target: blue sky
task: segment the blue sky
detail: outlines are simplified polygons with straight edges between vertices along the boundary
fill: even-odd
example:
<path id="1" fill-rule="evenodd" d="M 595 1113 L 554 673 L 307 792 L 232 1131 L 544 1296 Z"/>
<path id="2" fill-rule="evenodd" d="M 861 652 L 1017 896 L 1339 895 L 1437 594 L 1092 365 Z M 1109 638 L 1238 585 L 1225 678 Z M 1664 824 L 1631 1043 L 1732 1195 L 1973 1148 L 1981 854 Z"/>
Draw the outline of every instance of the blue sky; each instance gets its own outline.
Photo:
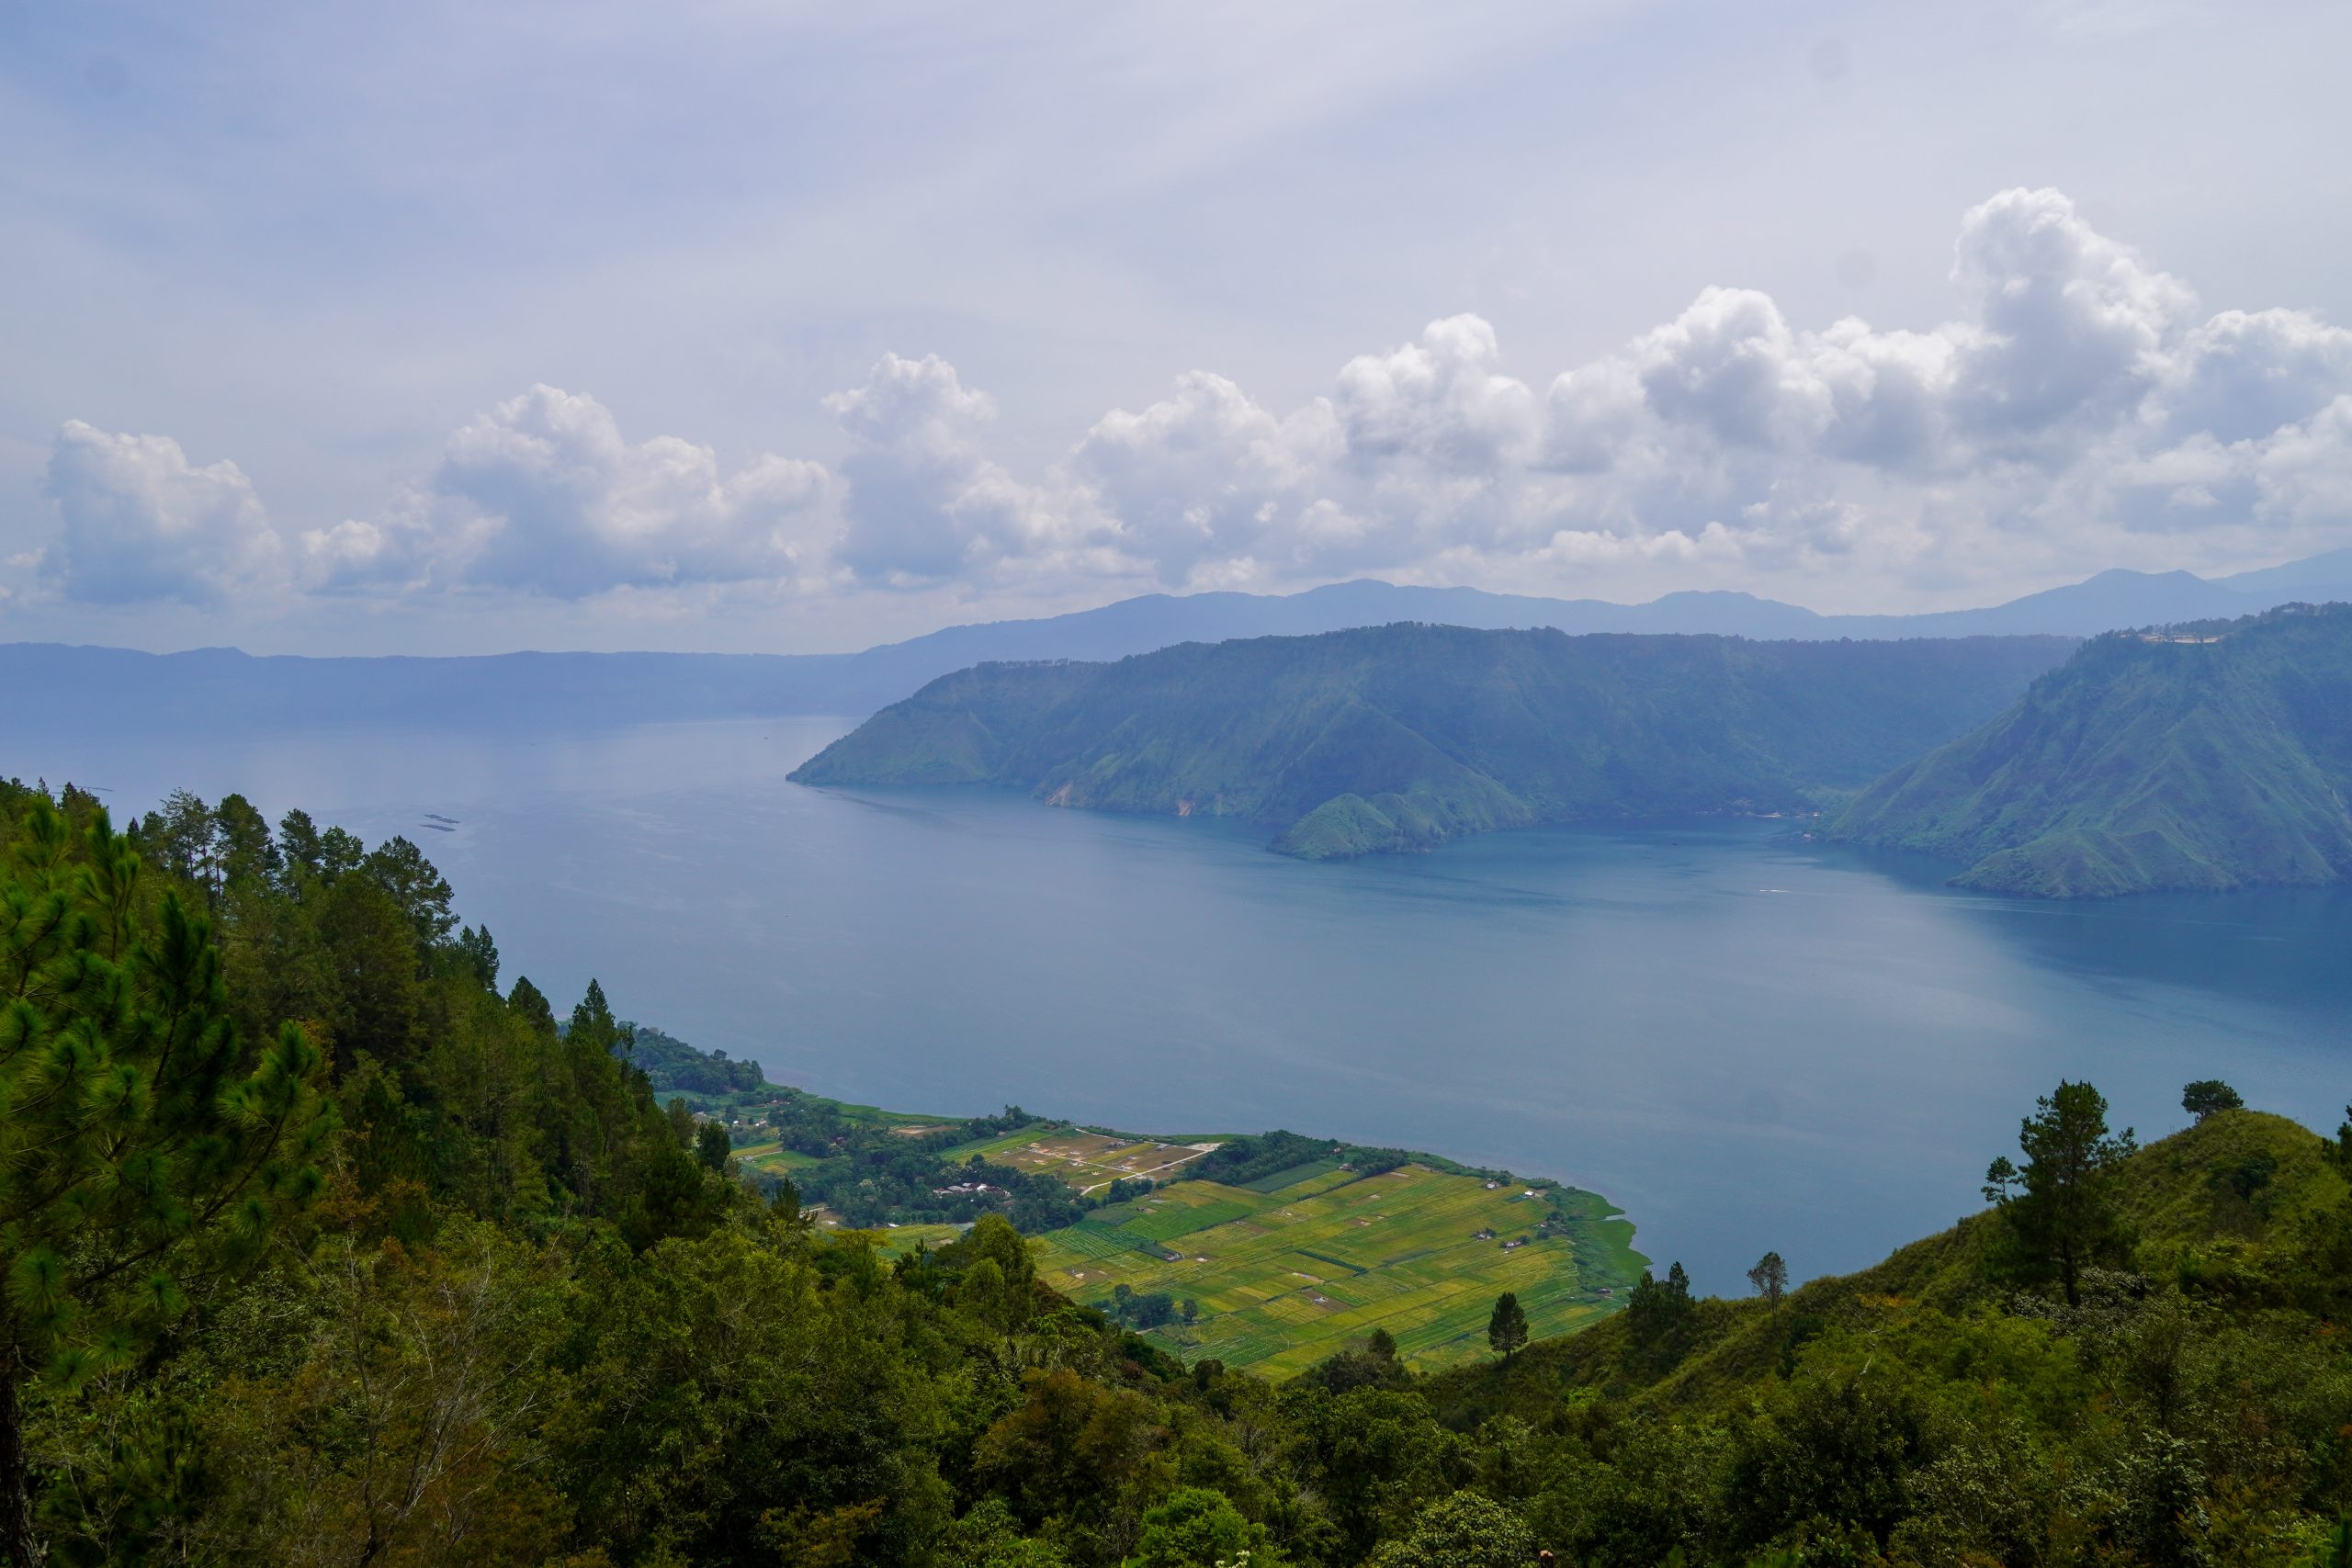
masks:
<path id="1" fill-rule="evenodd" d="M 44 6 L 0 0 L 0 637 L 314 651 L 473 650 L 523 646 L 842 649 L 966 620 L 1219 585 L 1279 591 L 1355 575 L 1637 600 L 1679 587 L 1740 587 L 1837 611 L 1985 603 L 2114 565 L 2233 570 L 2352 543 L 2352 185 L 2345 6 L 1528 5 L 774 5 Z"/>

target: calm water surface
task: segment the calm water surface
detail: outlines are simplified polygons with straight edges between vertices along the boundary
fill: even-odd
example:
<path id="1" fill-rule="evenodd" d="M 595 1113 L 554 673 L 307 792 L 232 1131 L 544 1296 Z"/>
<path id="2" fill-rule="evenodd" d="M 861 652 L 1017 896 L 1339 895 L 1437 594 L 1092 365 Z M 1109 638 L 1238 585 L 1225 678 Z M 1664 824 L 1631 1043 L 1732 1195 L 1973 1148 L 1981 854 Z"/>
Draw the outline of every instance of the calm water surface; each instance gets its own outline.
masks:
<path id="1" fill-rule="evenodd" d="M 172 787 L 244 792 L 272 816 L 296 803 L 374 839 L 404 832 L 450 875 L 464 916 L 492 927 L 506 964 L 565 1004 L 595 975 L 625 1014 L 765 1064 L 771 1077 L 851 1100 L 944 1113 L 989 1111 L 1004 1102 L 1133 1129 L 1180 1133 L 1292 1127 L 1549 1174 L 1603 1191 L 1633 1213 L 1645 1252 L 1686 1260 L 1701 1287 L 1725 1292 L 1768 1247 L 1803 1275 L 1854 1268 L 1970 1209 L 1987 1158 L 2012 1148 L 2018 1116 L 2061 1076 L 2090 1077 L 2144 1134 L 2174 1128 L 2185 1079 L 2225 1076 L 2254 1103 L 2332 1129 L 2352 1087 L 2352 896 L 2331 890 L 2052 906 L 1951 892 L 1941 865 L 1808 845 L 1783 823 L 1702 821 L 1498 834 L 1423 856 L 1314 867 L 1278 857 L 1230 825 L 1049 811 L 1014 795 L 953 791 L 817 792 L 783 776 L 849 723 L 803 719 L 651 726 L 589 736 L 351 733 L 163 742 L 10 734 L 0 717 L 0 772 L 100 785 L 122 811 L 144 809 Z"/>

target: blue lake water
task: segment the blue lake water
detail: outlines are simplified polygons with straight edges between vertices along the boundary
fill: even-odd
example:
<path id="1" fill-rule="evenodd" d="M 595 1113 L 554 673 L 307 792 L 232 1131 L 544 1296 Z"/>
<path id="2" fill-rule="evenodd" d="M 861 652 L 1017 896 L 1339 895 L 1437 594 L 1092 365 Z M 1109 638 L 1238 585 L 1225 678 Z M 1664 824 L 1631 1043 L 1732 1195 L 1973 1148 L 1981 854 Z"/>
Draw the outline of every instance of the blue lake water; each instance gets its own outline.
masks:
<path id="1" fill-rule="evenodd" d="M 1807 844 L 1788 822 L 1711 820 L 1496 834 L 1422 856 L 1310 866 L 1265 852 L 1262 834 L 1225 824 L 1052 811 L 1016 795 L 955 791 L 813 792 L 783 776 L 849 723 L 799 719 L 639 727 L 591 735 L 367 732 L 179 740 L 12 733 L 0 715 L 0 772 L 98 785 L 122 812 L 148 807 L 171 787 L 244 792 L 273 817 L 292 804 L 375 839 L 405 833 L 450 875 L 464 916 L 491 925 L 506 963 L 566 1006 L 595 975 L 624 1014 L 764 1064 L 772 1077 L 847 1099 L 937 1113 L 989 1111 L 1003 1102 L 1143 1132 L 1296 1130 L 1420 1148 L 1590 1186 L 1629 1209 L 1653 1258 L 1685 1259 L 1702 1288 L 1728 1292 L 1768 1247 L 1803 1275 L 1855 1268 L 1973 1208 L 1985 1161 L 2013 1148 L 2018 1118 L 2060 1077 L 2090 1077 L 2145 1135 L 2177 1127 L 2184 1080 L 2223 1076 L 2252 1102 L 2332 1130 L 2352 1091 L 2352 893 L 2308 890 L 2057 906 L 1959 893 L 1940 886 L 1948 866 Z"/>

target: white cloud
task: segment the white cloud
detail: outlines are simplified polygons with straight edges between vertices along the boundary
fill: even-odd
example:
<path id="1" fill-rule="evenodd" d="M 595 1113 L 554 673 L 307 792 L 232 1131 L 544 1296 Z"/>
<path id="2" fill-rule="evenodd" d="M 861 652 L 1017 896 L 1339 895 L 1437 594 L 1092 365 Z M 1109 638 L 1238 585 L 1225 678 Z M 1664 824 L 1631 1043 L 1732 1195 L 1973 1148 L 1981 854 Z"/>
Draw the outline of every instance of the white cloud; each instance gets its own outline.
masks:
<path id="1" fill-rule="evenodd" d="M 2120 416 L 2163 372 L 2162 352 L 2196 301 L 2185 284 L 2143 265 L 2132 250 L 2092 231 L 2062 193 L 2047 190 L 2009 190 L 1973 209 L 1963 218 L 1953 277 L 1978 313 L 1978 329 L 1963 343 L 1954 400 L 1966 426 L 1996 446 L 2065 455 L 2064 440 L 2084 421 Z"/>
<path id="2" fill-rule="evenodd" d="M 305 564 L 322 587 L 477 585 L 577 599 L 619 588 L 650 588 L 793 576 L 819 558 L 831 478 L 819 464 L 767 456 L 726 477 L 712 448 L 670 435 L 629 443 L 608 409 L 593 398 L 539 384 L 456 431 L 430 480 L 403 493 L 378 520 L 350 522 L 301 536 Z"/>
<path id="3" fill-rule="evenodd" d="M 804 593 L 880 588 L 1034 597 L 1125 585 L 1284 587 L 1363 572 L 1588 592 L 1596 583 L 1758 582 L 1805 572 L 1873 584 L 1948 584 L 2084 572 L 2120 562 L 2284 556 L 2352 536 L 2352 334 L 2296 310 L 2230 310 L 2199 321 L 2189 288 L 2091 227 L 2061 193 L 2014 189 L 1966 212 L 1954 252 L 1955 320 L 1894 331 L 1851 317 L 1808 329 L 1756 289 L 1709 287 L 1674 319 L 1536 388 L 1510 371 L 1492 325 L 1472 314 L 1434 321 L 1411 342 L 1341 364 L 1327 391 L 1283 412 L 1207 369 L 1182 374 L 1159 401 L 1102 414 L 1046 473 L 1016 476 L 989 448 L 996 404 L 941 357 L 881 356 L 862 385 L 822 399 L 846 446 L 838 466 L 769 455 L 729 473 L 710 447 L 669 435 L 633 443 L 594 398 L 537 386 L 456 431 L 434 470 L 401 488 L 374 517 L 303 530 L 288 549 L 233 464 L 194 468 L 172 442 L 67 426 L 51 454 L 50 488 L 64 528 L 40 569 L 52 590 L 81 599 L 195 599 L 287 588 L 401 597 L 461 588 L 571 599 L 748 584 Z"/>
<path id="4" fill-rule="evenodd" d="M 852 442 L 842 468 L 849 485 L 839 559 L 863 581 L 905 585 L 942 580 L 984 567 L 992 559 L 1033 551 L 1060 541 L 1064 533 L 1049 512 L 1047 498 L 1019 482 L 984 453 L 983 434 L 996 409 L 985 392 L 963 387 L 955 367 L 934 355 L 913 361 L 886 353 L 863 387 L 829 395 L 823 401 Z"/>
<path id="5" fill-rule="evenodd" d="M 49 585 L 67 597 L 100 604 L 170 599 L 202 605 L 282 586 L 283 548 L 247 476 L 232 461 L 195 467 L 176 441 L 164 436 L 106 433 L 77 420 L 60 430 L 51 450 L 45 486 L 63 523 L 61 536 L 41 555 L 40 572 Z"/>

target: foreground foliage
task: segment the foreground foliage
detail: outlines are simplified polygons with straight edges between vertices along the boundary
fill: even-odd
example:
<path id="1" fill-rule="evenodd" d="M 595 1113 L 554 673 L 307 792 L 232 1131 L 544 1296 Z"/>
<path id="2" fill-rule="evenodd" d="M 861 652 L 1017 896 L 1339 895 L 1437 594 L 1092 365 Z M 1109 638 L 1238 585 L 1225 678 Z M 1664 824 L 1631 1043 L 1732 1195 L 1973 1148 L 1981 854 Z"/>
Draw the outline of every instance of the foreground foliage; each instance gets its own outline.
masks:
<path id="1" fill-rule="evenodd" d="M 13 1555 L 67 1563 L 738 1565 L 874 1563 L 1044 1568 L 1510 1564 L 1544 1547 L 1573 1563 L 2246 1564 L 2341 1562 L 2352 1488 L 2352 1358 L 2337 1327 L 2352 1300 L 2351 1129 L 2335 1142 L 2205 1092 L 2195 1126 L 2127 1153 L 2070 1085 L 2024 1129 L 2018 1191 L 2066 1192 L 2064 1223 L 2013 1202 L 1844 1278 L 1731 1302 L 1693 1297 L 1679 1266 L 1636 1288 L 1633 1309 L 1572 1337 L 1521 1344 L 1522 1314 L 1497 1304 L 1490 1363 L 1419 1378 L 1382 1332 L 1283 1384 L 1173 1356 L 1042 1284 L 1029 1243 L 995 1213 L 949 1245 L 887 1259 L 870 1233 L 826 1233 L 762 1195 L 614 1049 L 627 1033 L 594 986 L 563 1028 L 527 980 L 500 992 L 494 943 L 449 917 L 447 888 L 410 847 L 367 847 L 297 818 L 255 835 L 239 802 L 175 810 L 114 836 L 88 798 L 0 793 L 11 954 L 28 953 L 24 916 L 60 888 L 91 918 L 80 964 L 124 1002 L 97 1013 L 111 1063 L 181 1059 L 164 1039 L 209 1041 L 209 1100 L 77 1091 L 85 1114 L 132 1115 L 123 1145 L 215 1151 L 141 1168 L 91 1145 L 63 1177 L 75 1224 L 0 1233 L 35 1539 Z M 148 1247 L 174 1285 L 133 1303 L 88 1270 Z M 74 1312 L 42 1316 L 37 1241 L 82 1288 Z M 200 1196 L 252 1168 L 253 1224 Z M 54 990 L 30 1003 L 48 1039 L 70 1010 Z M 139 1021 L 201 1017 L 194 1036 Z"/>

